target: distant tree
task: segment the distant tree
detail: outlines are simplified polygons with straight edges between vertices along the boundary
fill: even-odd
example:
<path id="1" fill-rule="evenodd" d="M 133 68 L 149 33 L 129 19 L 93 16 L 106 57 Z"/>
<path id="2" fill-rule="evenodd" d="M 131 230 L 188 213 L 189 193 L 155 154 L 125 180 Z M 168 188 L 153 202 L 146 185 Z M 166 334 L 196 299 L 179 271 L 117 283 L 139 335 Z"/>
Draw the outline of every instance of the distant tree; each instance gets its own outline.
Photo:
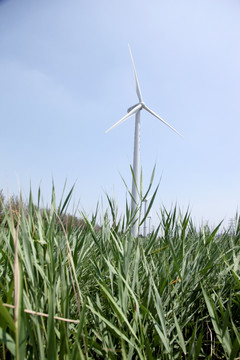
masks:
<path id="1" fill-rule="evenodd" d="M 69 214 L 65 214 L 62 216 L 62 220 L 64 227 L 68 229 L 70 227 L 74 228 L 72 229 L 83 227 L 81 228 L 86 228 L 86 225 L 83 219 L 77 217 L 77 216 Z"/>
<path id="2" fill-rule="evenodd" d="M 7 199 L 5 197 L 2 189 L 0 189 L 0 224 L 2 224 L 5 218 L 5 214 L 6 210 L 10 215 L 10 213 L 16 227 L 23 211 L 26 217 L 31 217 L 33 222 L 37 221 L 36 217 L 35 212 L 38 208 L 29 200 L 29 204 L 23 201 L 20 196 L 13 195 Z M 55 218 L 56 223 L 58 223 L 60 227 L 63 225 L 68 231 L 69 228 L 76 229 L 80 229 L 87 230 L 87 225 L 83 219 L 71 214 L 66 214 L 62 213 L 60 217 L 60 222 L 58 217 Z M 47 208 L 42 208 L 40 209 L 42 217 L 44 223 L 48 223 L 51 212 L 51 210 Z M 92 224 L 96 232 L 97 232 L 102 228 L 96 223 L 96 219 L 93 219 Z M 5 226 L 8 226 L 6 221 Z M 60 225 L 61 221 L 62 225 Z"/>

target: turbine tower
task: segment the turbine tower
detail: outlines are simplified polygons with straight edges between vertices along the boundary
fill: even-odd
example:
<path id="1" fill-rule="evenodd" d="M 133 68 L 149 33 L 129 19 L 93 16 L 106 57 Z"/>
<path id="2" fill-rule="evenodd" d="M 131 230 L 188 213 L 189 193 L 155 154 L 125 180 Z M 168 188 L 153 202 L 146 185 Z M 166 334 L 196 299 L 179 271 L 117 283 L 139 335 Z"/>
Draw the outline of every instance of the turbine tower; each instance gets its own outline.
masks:
<path id="1" fill-rule="evenodd" d="M 136 86 L 136 91 L 139 101 L 138 103 L 132 106 L 127 110 L 127 114 L 105 132 L 107 133 L 130 117 L 135 114 L 135 125 L 134 142 L 133 165 L 133 172 L 134 176 L 132 180 L 132 201 L 131 206 L 133 214 L 136 214 L 134 223 L 132 227 L 132 235 L 136 238 L 138 235 L 138 229 L 137 212 L 139 204 L 139 174 L 140 152 L 140 110 L 144 109 L 161 121 L 175 132 L 180 136 L 183 136 L 178 133 L 176 129 L 175 129 L 152 110 L 146 106 L 143 100 L 138 79 L 135 67 L 131 50 L 130 46 L 128 45 L 132 63 L 133 67 L 134 74 Z"/>

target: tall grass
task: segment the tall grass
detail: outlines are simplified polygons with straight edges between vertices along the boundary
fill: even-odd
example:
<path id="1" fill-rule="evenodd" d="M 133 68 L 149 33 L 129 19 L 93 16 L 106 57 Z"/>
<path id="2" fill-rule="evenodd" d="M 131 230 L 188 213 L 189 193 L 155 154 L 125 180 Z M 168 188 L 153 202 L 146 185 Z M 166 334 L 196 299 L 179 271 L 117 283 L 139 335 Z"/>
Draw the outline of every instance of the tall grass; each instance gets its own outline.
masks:
<path id="1" fill-rule="evenodd" d="M 197 230 L 188 212 L 183 214 L 176 207 L 170 211 L 162 209 L 159 216 L 159 226 L 146 238 L 132 238 L 130 225 L 135 217 L 126 203 L 126 213 L 119 219 L 116 213 L 116 204 L 108 196 L 109 212 L 102 216 L 100 229 L 95 229 L 98 212 L 90 219 L 83 215 L 85 226 L 63 225 L 63 216 L 66 212 L 72 191 L 57 205 L 53 188 L 50 210 L 40 208 L 40 201 L 34 205 L 30 192 L 27 211 L 20 201 L 19 210 L 6 208 L 0 230 L 0 358 L 5 359 L 194 359 L 237 359 L 240 355 L 240 277 L 239 273 L 240 251 L 240 221 L 237 215 L 234 231 L 224 231 L 219 235 L 219 227 L 211 230 L 207 225 Z M 146 195 L 141 191 L 141 206 L 151 187 L 151 183 Z M 148 210 L 152 207 L 155 194 Z"/>

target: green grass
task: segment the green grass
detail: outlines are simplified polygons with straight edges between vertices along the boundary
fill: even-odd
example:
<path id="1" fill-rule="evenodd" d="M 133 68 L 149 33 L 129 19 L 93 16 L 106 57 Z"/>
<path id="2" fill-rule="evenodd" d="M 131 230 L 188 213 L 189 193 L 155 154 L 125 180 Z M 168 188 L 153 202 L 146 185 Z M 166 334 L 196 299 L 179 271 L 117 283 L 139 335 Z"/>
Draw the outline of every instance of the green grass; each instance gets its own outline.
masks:
<path id="1" fill-rule="evenodd" d="M 64 218 L 72 191 L 57 206 L 53 189 L 51 208 L 47 210 L 35 205 L 30 194 L 27 206 L 19 204 L 18 209 L 5 208 L 0 230 L 0 359 L 193 359 L 235 359 L 240 357 L 240 222 L 237 216 L 234 231 L 224 231 L 219 235 L 219 227 L 211 230 L 207 225 L 197 230 L 188 212 L 183 214 L 176 208 L 169 212 L 165 208 L 160 211 L 158 228 L 147 238 L 133 238 L 131 234 L 131 223 L 135 217 L 126 205 L 126 214 L 119 219 L 116 213 L 116 204 L 108 197 L 110 211 L 102 216 L 100 229 L 96 227 L 96 219 L 100 215 L 98 211 L 90 220 L 83 213 L 84 223 L 78 226 L 65 225 Z M 142 202 L 149 192 L 151 185 L 146 194 L 140 193 Z M 16 306 L 11 308 L 5 304 Z"/>

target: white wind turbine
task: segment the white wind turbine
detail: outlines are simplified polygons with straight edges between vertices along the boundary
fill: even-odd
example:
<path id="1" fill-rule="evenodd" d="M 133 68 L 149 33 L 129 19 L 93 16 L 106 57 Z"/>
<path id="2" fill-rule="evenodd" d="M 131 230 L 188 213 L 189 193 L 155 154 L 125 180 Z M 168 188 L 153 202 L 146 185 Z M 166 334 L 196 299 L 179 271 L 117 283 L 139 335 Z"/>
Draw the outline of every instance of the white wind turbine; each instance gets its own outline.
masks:
<path id="1" fill-rule="evenodd" d="M 174 128 L 153 111 L 144 104 L 142 96 L 135 67 L 131 50 L 128 44 L 129 49 L 135 77 L 136 87 L 136 91 L 139 101 L 140 102 L 132 106 L 128 109 L 128 113 L 104 133 L 107 133 L 117 126 L 119 125 L 131 116 L 135 114 L 135 128 L 134 143 L 133 166 L 133 171 L 134 177 L 132 180 L 132 204 L 131 202 L 132 213 L 137 215 L 137 210 L 139 203 L 139 173 L 140 151 L 140 111 L 143 109 L 147 110 L 151 114 L 161 121 L 179 135 L 181 136 Z M 132 235 L 137 238 L 138 232 L 138 223 L 135 217 L 135 222 L 132 228 Z"/>

